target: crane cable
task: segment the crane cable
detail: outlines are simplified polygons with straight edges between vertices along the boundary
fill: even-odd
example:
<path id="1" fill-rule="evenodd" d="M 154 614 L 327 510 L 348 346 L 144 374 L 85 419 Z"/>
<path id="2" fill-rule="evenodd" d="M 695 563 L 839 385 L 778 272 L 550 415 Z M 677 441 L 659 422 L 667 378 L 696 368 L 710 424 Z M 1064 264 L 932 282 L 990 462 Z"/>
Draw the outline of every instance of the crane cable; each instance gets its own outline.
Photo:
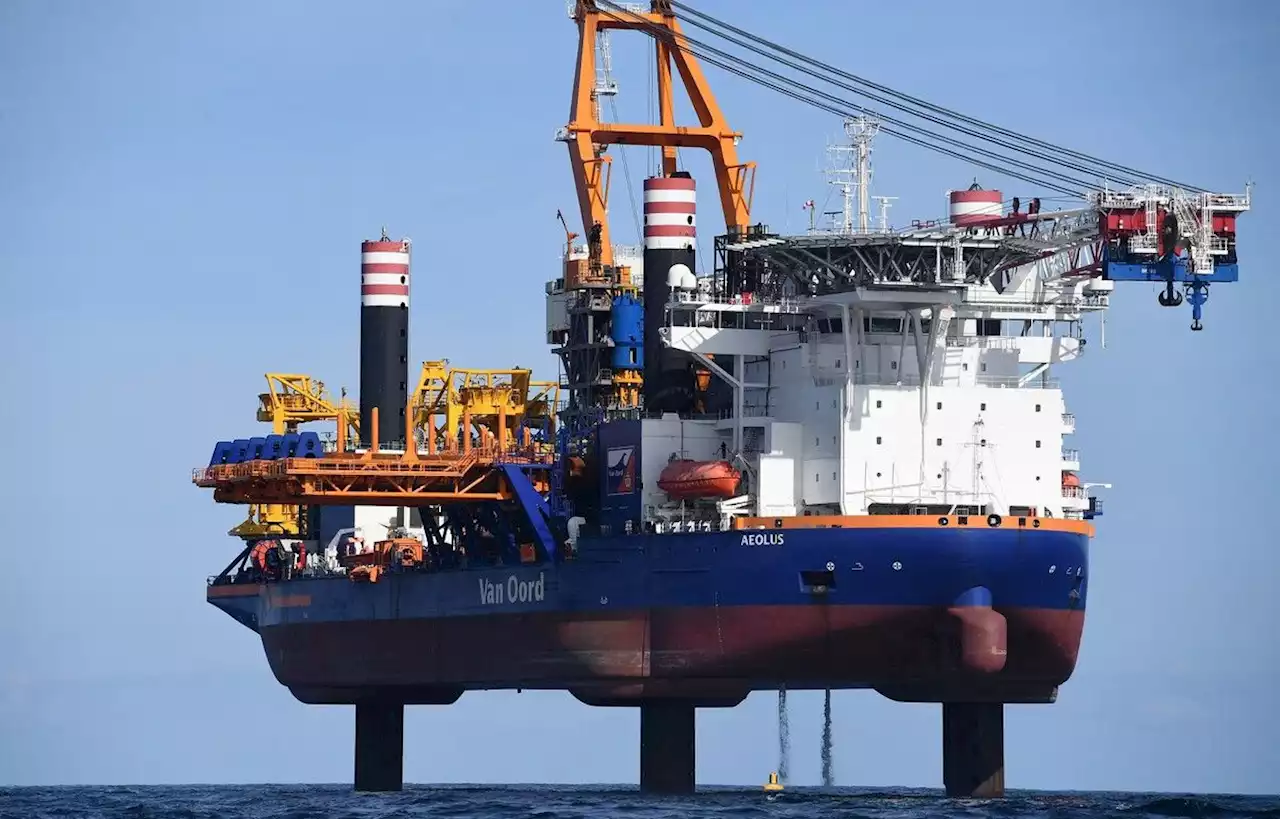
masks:
<path id="1" fill-rule="evenodd" d="M 821 80 L 900 111 L 979 139 L 1080 172 L 1097 175 L 1104 178 L 1109 175 L 1097 166 L 1091 167 L 1072 162 L 1059 160 L 1050 155 L 988 135 L 974 129 L 952 124 L 937 116 L 916 111 L 899 102 L 859 89 L 855 86 L 825 77 L 813 70 L 770 54 L 761 49 L 739 41 L 694 20 L 689 20 L 690 24 L 760 55 Z M 1135 178 L 1118 177 L 1113 175 L 1112 180 L 1128 186 L 1139 184 Z M 919 127 L 882 115 L 877 115 L 881 119 L 908 127 L 915 128 Z M 1066 151 L 1055 147 L 1060 153 Z"/>
<path id="2" fill-rule="evenodd" d="M 877 117 L 957 147 L 974 151 L 983 156 L 1055 178 L 1077 187 L 1067 188 L 1017 174 L 1005 167 L 989 165 L 979 160 L 903 134 L 891 128 L 881 126 L 881 131 L 905 140 L 1020 179 L 1078 197 L 1084 197 L 1084 191 L 1094 188 L 1093 184 L 1054 170 L 1033 165 L 992 151 L 932 132 L 924 128 L 873 112 L 863 107 L 754 64 L 744 59 L 707 45 L 685 35 L 679 35 L 685 44 L 675 44 L 668 30 L 642 20 L 639 27 L 647 29 L 656 37 L 668 41 L 668 45 L 754 82 L 835 114 L 849 116 L 853 111 Z M 834 108 L 788 90 L 777 84 L 749 74 L 687 45 L 698 45 L 737 64 L 835 103 L 844 107 Z M 614 19 L 634 23 L 616 15 L 604 12 Z M 598 0 L 603 4 L 614 6 L 609 0 Z M 627 15 L 633 13 L 622 8 Z"/>
<path id="3" fill-rule="evenodd" d="M 686 20 L 692 25 L 776 61 L 795 67 L 782 59 L 739 41 L 715 29 L 717 27 L 845 79 L 953 119 L 1090 163 L 1094 173 L 1104 168 L 1189 191 L 1203 193 L 1207 190 L 1188 185 L 1063 147 L 977 119 L 898 91 L 809 57 L 746 31 L 695 9 L 680 0 L 669 0 L 671 5 L 705 21 L 700 23 L 692 19 Z M 980 138 L 1052 160 L 1052 158 L 975 133 Z M 935 119 L 890 102 L 884 102 L 907 113 L 937 122 Z M 853 87 L 827 79 L 827 81 L 873 99 L 879 98 Z M 1062 165 L 1080 170 L 1090 170 L 1063 161 Z M 814 76 L 818 75 L 806 69 L 801 69 Z M 1119 177 L 1112 177 L 1117 181 L 1125 181 Z"/>
<path id="4" fill-rule="evenodd" d="M 815 107 L 837 115 L 849 116 L 854 112 L 878 116 L 863 107 L 753 64 L 748 61 L 701 43 L 684 35 L 679 36 L 683 44 L 673 42 L 668 30 L 642 19 L 637 20 L 633 13 L 607 0 L 596 0 L 599 4 L 613 7 L 630 16 L 626 18 L 601 8 L 601 12 L 612 19 L 633 24 L 666 41 L 671 46 L 736 75 Z M 1007 166 L 996 165 L 882 126 L 881 131 L 904 140 L 1014 178 L 1045 187 L 1080 199 L 1092 185 L 1067 175 L 997 154 L 991 151 L 931 132 L 926 129 L 906 123 L 900 123 L 905 127 L 958 147 L 974 151 L 983 156 L 1061 180 L 1077 187 L 1071 188 L 1010 170 Z M 730 64 L 692 48 L 689 44 L 700 45 L 738 64 L 787 84 L 835 102 L 840 108 L 821 102 L 778 83 L 751 74 Z M 894 122 L 901 122 L 887 117 L 879 118 Z"/>
<path id="5" fill-rule="evenodd" d="M 622 161 L 624 179 L 627 186 L 629 201 L 638 241 L 643 242 L 643 228 L 632 183 L 626 151 L 626 145 L 621 145 L 619 149 L 619 154 Z M 617 111 L 616 101 L 610 95 L 609 104 L 611 113 L 615 122 L 620 122 Z"/>
<path id="6" fill-rule="evenodd" d="M 881 125 L 880 131 L 903 140 L 1013 178 L 1050 189 L 1074 198 L 1083 198 L 1084 192 L 1089 186 L 1077 183 L 1078 188 L 1067 188 L 1059 184 L 1011 170 L 1007 167 L 993 164 L 888 128 Z M 859 107 L 845 103 L 847 107 L 836 107 L 820 102 L 780 85 L 751 75 L 710 57 L 694 54 L 704 61 L 737 75 L 817 108 L 839 116 L 847 117 L 855 113 L 871 113 Z M 1012 164 L 1029 167 L 1032 171 L 1044 172 L 1038 168 L 1016 161 Z M 962 147 L 974 147 L 958 143 Z M 996 155 L 995 159 L 1005 159 Z"/>

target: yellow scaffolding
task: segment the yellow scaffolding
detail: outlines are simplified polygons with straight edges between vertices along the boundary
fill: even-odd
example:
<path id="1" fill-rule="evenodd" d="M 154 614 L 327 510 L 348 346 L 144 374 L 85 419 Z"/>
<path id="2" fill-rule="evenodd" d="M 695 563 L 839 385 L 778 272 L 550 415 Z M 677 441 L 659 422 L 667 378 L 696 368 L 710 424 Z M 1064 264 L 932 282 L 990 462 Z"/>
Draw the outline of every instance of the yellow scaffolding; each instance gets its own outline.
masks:
<path id="1" fill-rule="evenodd" d="M 522 425 L 545 425 L 548 443 L 554 439 L 555 417 L 559 402 L 559 383 L 534 381 L 531 370 L 517 367 L 503 370 L 450 368 L 447 360 L 424 361 L 419 382 L 410 401 L 415 409 L 415 426 L 425 432 L 425 443 L 429 452 L 447 449 L 460 433 L 465 438 L 526 443 L 518 440 L 518 431 Z"/>
<path id="2" fill-rule="evenodd" d="M 447 360 L 424 361 L 418 385 L 411 398 L 415 428 L 422 430 L 427 453 L 470 452 L 472 446 L 505 452 L 514 447 L 533 453 L 532 435 L 519 433 L 523 424 L 544 425 L 548 436 L 537 457 L 552 453 L 560 386 L 555 382 L 533 381 L 531 370 L 517 367 L 503 370 L 452 369 Z M 296 432 L 301 424 L 332 421 L 337 425 L 339 441 L 360 441 L 360 415 L 357 407 L 348 402 L 344 389 L 336 402 L 326 392 L 324 383 L 305 374 L 266 373 L 267 390 L 260 394 L 256 420 L 270 423 L 275 434 Z M 243 503 L 253 497 L 246 520 L 228 533 L 250 540 L 266 536 L 303 536 L 304 508 L 295 503 L 273 502 L 278 499 L 343 495 L 349 501 L 362 496 L 367 503 L 375 496 L 357 491 L 323 491 L 309 482 L 290 486 L 290 491 L 252 492 L 239 487 L 223 494 Z M 436 498 L 452 497 L 461 487 L 437 490 Z"/>
<path id="3" fill-rule="evenodd" d="M 537 491 L 548 490 L 553 455 L 532 447 L 503 442 L 501 433 L 474 447 L 466 440 L 441 452 L 421 454 L 415 441 L 409 441 L 404 453 L 383 453 L 377 445 L 378 411 L 375 406 L 370 423 L 374 444 L 360 455 L 344 451 L 344 435 L 340 430 L 338 451 L 319 458 L 301 457 L 213 465 L 193 470 L 192 480 L 197 486 L 214 489 L 215 502 L 238 504 L 291 506 L 298 509 L 305 505 L 374 505 L 409 506 L 512 499 L 514 491 L 502 474 L 501 465 L 519 464 L 529 470 L 529 477 Z"/>

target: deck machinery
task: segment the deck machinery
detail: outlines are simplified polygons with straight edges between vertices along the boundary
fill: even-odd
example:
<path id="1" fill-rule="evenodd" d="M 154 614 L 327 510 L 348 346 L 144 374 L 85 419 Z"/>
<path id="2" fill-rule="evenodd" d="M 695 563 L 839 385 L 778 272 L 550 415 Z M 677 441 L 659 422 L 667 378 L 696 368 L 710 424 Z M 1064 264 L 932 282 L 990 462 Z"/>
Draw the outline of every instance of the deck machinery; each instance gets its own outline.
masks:
<path id="1" fill-rule="evenodd" d="M 570 5 L 580 44 L 569 122 L 557 136 L 568 145 L 586 242 L 568 228 L 563 273 L 547 285 L 547 337 L 564 363 L 560 385 L 532 382 L 530 371 L 468 372 L 427 361 L 416 389 L 408 391 L 409 242 L 382 237 L 363 246 L 360 411 L 302 375 L 270 375 L 258 418 L 273 423 L 272 434 L 222 441 L 192 479 L 219 502 L 250 505 L 239 556 L 209 583 L 207 600 L 259 634 L 274 675 L 303 702 L 356 705 L 355 787 L 367 791 L 401 787 L 404 705 L 454 703 L 467 689 L 565 689 L 587 704 L 640 709 L 640 781 L 643 791 L 688 792 L 694 788 L 694 709 L 735 706 L 753 690 L 869 687 L 894 700 L 943 704 L 944 782 L 949 795 L 992 796 L 1003 793 L 1003 703 L 1050 703 L 1075 668 L 1087 599 L 1088 543 L 1102 505 L 1080 478 L 1081 455 L 1063 443 L 1076 426 L 1050 371 L 1084 352 L 1083 316 L 1107 310 L 1115 281 L 1163 282 L 1160 304 L 1190 303 L 1197 331 L 1209 284 L 1236 280 L 1235 221 L 1250 199 L 1186 187 L 1058 148 L 1074 167 L 1106 167 L 1127 184 L 1079 191 L 1080 206 L 1047 210 L 975 184 L 949 193 L 949 219 L 870 231 L 863 188 L 859 229 L 782 236 L 751 220 L 752 163 L 738 160 L 737 143 L 701 72 L 700 58 L 757 81 L 771 74 L 686 35 L 674 13 L 767 57 L 774 45 L 672 0 L 645 7 L 579 0 Z M 615 88 L 598 70 L 597 49 L 612 30 L 640 31 L 655 39 L 658 124 L 603 123 L 599 100 Z M 614 246 L 606 217 L 611 144 L 659 145 L 663 172 L 644 183 L 643 249 Z M 709 151 L 726 231 L 714 237 L 714 270 L 697 270 L 697 182 L 676 163 L 680 147 Z M 1071 177 L 966 146 L 977 165 L 1063 192 Z M 784 50 L 787 60 L 846 88 L 861 79 Z M 674 75 L 679 75 L 700 124 L 675 124 Z M 831 95 L 787 94 L 839 113 Z M 313 420 L 336 424 L 331 438 L 301 428 Z M 904 122 L 884 130 L 923 145 Z"/>

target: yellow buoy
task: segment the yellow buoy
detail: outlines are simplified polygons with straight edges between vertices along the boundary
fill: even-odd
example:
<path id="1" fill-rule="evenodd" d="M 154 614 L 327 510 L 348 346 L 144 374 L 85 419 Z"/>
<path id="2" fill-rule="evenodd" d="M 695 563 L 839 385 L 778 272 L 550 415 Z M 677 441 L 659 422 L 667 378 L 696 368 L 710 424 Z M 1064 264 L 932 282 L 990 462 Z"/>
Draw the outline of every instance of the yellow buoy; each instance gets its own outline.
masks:
<path id="1" fill-rule="evenodd" d="M 773 793 L 782 791 L 784 787 L 779 781 L 777 772 L 775 771 L 769 773 L 768 780 L 764 786 L 764 791 L 767 793 Z"/>

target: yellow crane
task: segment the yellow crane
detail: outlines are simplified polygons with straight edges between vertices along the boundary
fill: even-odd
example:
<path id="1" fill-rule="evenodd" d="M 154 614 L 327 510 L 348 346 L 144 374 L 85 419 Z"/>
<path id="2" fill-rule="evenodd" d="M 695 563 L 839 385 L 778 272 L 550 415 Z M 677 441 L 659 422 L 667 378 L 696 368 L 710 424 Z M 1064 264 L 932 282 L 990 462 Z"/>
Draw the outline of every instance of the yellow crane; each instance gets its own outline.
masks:
<path id="1" fill-rule="evenodd" d="M 359 411 L 348 404 L 344 389 L 337 403 L 331 400 L 322 382 L 304 374 L 266 373 L 267 391 L 259 395 L 259 405 L 256 416 L 257 420 L 270 423 L 274 434 L 296 432 L 300 424 L 328 421 L 346 425 L 347 440 L 356 440 L 359 433 Z M 304 535 L 304 510 L 297 506 L 278 504 L 254 504 L 249 506 L 247 519 L 228 533 L 248 540 L 272 535 L 294 537 Z"/>
<path id="2" fill-rule="evenodd" d="M 428 450 L 447 447 L 449 438 L 460 430 L 466 435 L 476 434 L 482 437 L 516 443 L 517 432 L 522 424 L 544 425 L 549 444 L 555 433 L 554 420 L 559 401 L 559 384 L 555 382 L 533 381 L 531 370 L 517 367 L 503 370 L 451 368 L 447 360 L 425 361 L 411 402 L 415 408 L 415 425 L 426 432 Z"/>
<path id="3" fill-rule="evenodd" d="M 268 383 L 268 391 L 259 395 L 260 406 L 257 412 L 257 420 L 271 423 L 275 434 L 295 432 L 300 424 L 321 421 L 345 422 L 348 427 L 348 436 L 352 441 L 358 436 L 359 422 L 359 410 L 348 403 L 344 389 L 338 402 L 334 403 L 328 395 L 322 381 L 314 380 L 309 375 L 295 374 L 268 373 L 265 377 Z"/>

